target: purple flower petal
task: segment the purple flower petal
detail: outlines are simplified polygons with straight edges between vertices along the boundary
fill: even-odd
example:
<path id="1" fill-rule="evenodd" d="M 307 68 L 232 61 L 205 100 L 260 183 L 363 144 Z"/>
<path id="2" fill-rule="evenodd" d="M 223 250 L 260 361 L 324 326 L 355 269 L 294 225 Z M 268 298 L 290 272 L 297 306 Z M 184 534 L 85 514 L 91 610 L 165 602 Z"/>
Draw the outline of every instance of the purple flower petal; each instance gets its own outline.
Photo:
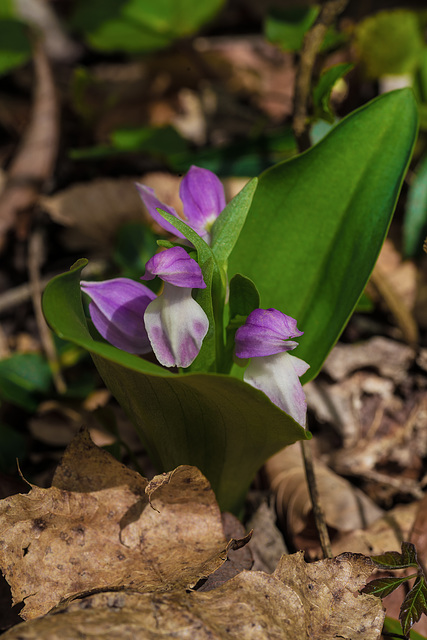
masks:
<path id="1" fill-rule="evenodd" d="M 100 334 L 109 342 L 118 348 L 130 353 L 143 354 L 151 351 L 151 345 L 144 326 L 144 314 L 148 305 L 157 296 L 144 285 L 126 278 L 117 278 L 108 281 L 98 282 L 81 281 L 81 288 L 91 299 L 89 310 L 93 323 Z"/>
<path id="2" fill-rule="evenodd" d="M 152 302 L 148 306 L 144 316 L 145 327 L 154 352 L 160 364 L 166 367 L 176 366 L 186 368 L 192 363 L 199 353 L 203 340 L 209 328 L 209 321 L 204 311 L 191 296 L 191 288 L 179 288 L 166 283 L 162 294 Z"/>
<path id="3" fill-rule="evenodd" d="M 184 206 L 184 213 L 189 225 L 201 236 L 207 235 L 212 225 L 225 207 L 226 203 L 223 185 L 216 175 L 209 170 L 194 166 L 192 166 L 181 182 L 179 193 Z"/>
<path id="4" fill-rule="evenodd" d="M 177 237 L 184 238 L 184 235 L 180 232 L 171 224 L 162 217 L 157 210 L 157 207 L 180 219 L 175 210 L 159 201 L 156 196 L 153 189 L 144 185 L 138 183 L 134 183 L 144 204 L 152 218 L 165 230 Z"/>
<path id="5" fill-rule="evenodd" d="M 140 279 L 147 280 L 152 280 L 156 275 L 166 282 L 178 287 L 193 288 L 206 288 L 201 269 L 197 262 L 190 257 L 182 247 L 172 247 L 153 256 L 146 264 L 146 274 Z"/>
<path id="6" fill-rule="evenodd" d="M 244 325 L 237 330 L 235 338 L 236 346 L 236 355 L 241 358 L 259 357 L 272 355 L 292 350 L 299 344 L 288 339 L 303 335 L 303 333 L 297 329 L 297 321 L 274 308 L 268 309 L 256 309 L 249 314 Z"/>
<path id="7" fill-rule="evenodd" d="M 263 357 L 253 358 L 245 370 L 244 379 L 250 385 L 264 392 L 270 399 L 274 403 L 303 427 L 306 427 L 306 414 L 307 408 L 305 395 L 298 377 L 308 370 L 309 365 L 300 359 L 285 352 Z"/>

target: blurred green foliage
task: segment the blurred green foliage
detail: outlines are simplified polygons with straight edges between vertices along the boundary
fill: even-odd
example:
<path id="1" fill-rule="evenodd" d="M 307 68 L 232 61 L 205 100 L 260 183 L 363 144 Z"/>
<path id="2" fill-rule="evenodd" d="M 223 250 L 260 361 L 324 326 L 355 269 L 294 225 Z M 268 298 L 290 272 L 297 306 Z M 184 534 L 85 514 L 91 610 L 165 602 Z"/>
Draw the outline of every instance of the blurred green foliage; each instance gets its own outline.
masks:
<path id="1" fill-rule="evenodd" d="M 366 74 L 373 79 L 386 75 L 412 74 L 419 66 L 422 53 L 425 46 L 419 17 L 416 12 L 403 9 L 389 11 L 382 11 L 366 18 L 357 25 L 355 32 L 355 43 Z"/>
<path id="2" fill-rule="evenodd" d="M 191 35 L 214 16 L 223 5 L 223 0 L 165 0 L 90 0 L 79 0 L 71 22 L 73 28 L 82 33 L 90 46 L 101 51 L 119 51 L 131 53 L 142 53 L 168 47 L 174 40 Z"/>
<path id="3" fill-rule="evenodd" d="M 12 18 L 1 19 L 1 12 L 0 15 L 0 75 L 4 74 L 28 61 L 31 55 L 31 49 L 26 26 L 21 22 Z"/>

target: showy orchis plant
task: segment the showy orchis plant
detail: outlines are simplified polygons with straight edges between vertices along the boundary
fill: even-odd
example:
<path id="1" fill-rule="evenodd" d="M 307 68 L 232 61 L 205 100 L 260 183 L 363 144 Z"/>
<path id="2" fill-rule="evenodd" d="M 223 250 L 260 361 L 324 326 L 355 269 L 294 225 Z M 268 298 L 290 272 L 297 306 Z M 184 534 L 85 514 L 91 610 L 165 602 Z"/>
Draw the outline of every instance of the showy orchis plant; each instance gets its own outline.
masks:
<path id="1" fill-rule="evenodd" d="M 157 469 L 167 472 L 182 463 L 198 466 L 210 481 L 222 509 L 239 513 L 254 475 L 265 460 L 285 446 L 310 437 L 305 426 L 306 406 L 301 384 L 315 377 L 349 318 L 367 282 L 388 229 L 402 181 L 410 159 L 417 130 L 416 104 L 409 90 L 387 93 L 343 119 L 319 144 L 295 158 L 272 167 L 250 183 L 227 205 L 219 178 L 206 169 L 191 167 L 179 186 L 185 219 L 157 199 L 153 191 L 141 185 L 137 188 L 152 217 L 171 234 L 171 239 L 158 241 L 163 249 L 148 260 L 143 280 L 154 279 L 149 288 L 140 282 L 119 278 L 105 282 L 83 282 L 82 289 L 90 297 L 89 312 L 98 333 L 93 337 L 83 311 L 79 279 L 85 260 L 49 283 L 43 301 L 46 317 L 56 333 L 89 351 L 102 378 L 131 418 Z"/>
<path id="2" fill-rule="evenodd" d="M 192 296 L 192 289 L 206 289 L 201 268 L 182 246 L 174 246 L 154 255 L 147 263 L 143 280 L 153 280 L 156 276 L 163 280 L 163 292 L 157 297 L 145 286 L 125 278 L 98 283 L 82 282 L 82 290 L 92 298 L 89 308 L 92 321 L 101 335 L 115 346 L 131 353 L 145 354 L 149 343 L 159 363 L 165 367 L 188 368 L 196 358 L 209 328 L 209 318 Z M 236 330 L 236 357 L 243 359 L 253 358 L 244 375 L 244 380 L 267 395 L 276 405 L 304 427 L 306 423 L 306 401 L 299 378 L 308 370 L 309 364 L 287 353 L 299 345 L 287 339 L 304 335 L 297 329 L 295 320 L 275 309 L 255 309 L 248 315 L 245 325 Z M 187 215 L 187 222 L 191 221 L 193 230 L 205 240 L 210 240 L 208 229 L 226 206 L 222 184 L 212 172 L 193 166 L 181 182 L 180 192 Z M 175 211 L 159 202 L 151 190 L 143 185 L 136 185 L 152 217 L 175 235 L 186 239 L 184 235 L 173 227 L 173 223 L 165 221 L 161 214 L 163 206 L 170 216 L 176 216 Z M 216 342 L 218 359 L 224 366 L 226 346 L 224 340 Z M 226 298 L 227 277 L 222 279 L 223 288 L 218 297 L 222 302 Z M 116 291 L 121 285 L 126 293 L 125 298 Z M 229 370 L 232 364 L 231 359 L 225 367 Z M 227 306 L 222 312 L 229 316 Z"/>

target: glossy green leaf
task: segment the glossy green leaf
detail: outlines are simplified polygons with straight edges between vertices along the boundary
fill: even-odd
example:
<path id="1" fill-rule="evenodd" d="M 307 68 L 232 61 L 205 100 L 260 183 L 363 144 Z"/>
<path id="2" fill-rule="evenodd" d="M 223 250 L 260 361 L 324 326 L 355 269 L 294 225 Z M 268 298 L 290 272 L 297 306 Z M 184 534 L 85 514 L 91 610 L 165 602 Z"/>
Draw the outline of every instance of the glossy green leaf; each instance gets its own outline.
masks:
<path id="1" fill-rule="evenodd" d="M 405 598 L 401 606 L 399 617 L 402 627 L 404 635 L 408 635 L 411 628 L 420 618 L 422 614 L 427 615 L 427 586 L 424 577 L 419 576 L 415 581 L 414 585 Z"/>
<path id="2" fill-rule="evenodd" d="M 195 464 L 210 480 L 222 509 L 239 512 L 248 488 L 257 470 L 268 457 L 290 443 L 310 437 L 306 431 L 269 401 L 264 394 L 237 379 L 217 374 L 175 374 L 141 358 L 121 351 L 110 345 L 96 341 L 90 335 L 83 312 L 79 282 L 81 269 L 87 262 L 83 260 L 76 264 L 70 271 L 55 278 L 48 284 L 43 297 L 43 308 L 49 324 L 60 336 L 88 350 L 107 386 L 130 416 L 153 461 L 159 470 L 170 470 L 180 464 Z"/>
<path id="3" fill-rule="evenodd" d="M 159 49 L 170 45 L 174 39 L 191 35 L 203 24 L 212 18 L 222 5 L 224 0 L 179 0 L 113 0 L 79 0 L 72 21 L 72 26 L 85 33 L 87 39 L 91 46 L 102 51 L 114 51 L 141 52 Z"/>
<path id="4" fill-rule="evenodd" d="M 274 307 L 297 319 L 299 328 L 304 332 L 294 353 L 312 366 L 304 377 L 304 382 L 314 377 L 345 326 L 368 280 L 387 232 L 417 134 L 417 109 L 411 90 L 404 89 L 383 95 L 345 118 L 313 148 L 293 159 L 280 163 L 262 174 L 243 230 L 229 260 L 229 275 L 243 273 L 255 282 L 259 291 L 263 308 Z"/>
<path id="5" fill-rule="evenodd" d="M 427 233 L 427 155 L 425 155 L 417 167 L 409 188 L 406 206 L 403 230 L 404 248 L 404 253 L 406 257 L 410 257 L 422 254 L 423 241 Z"/>

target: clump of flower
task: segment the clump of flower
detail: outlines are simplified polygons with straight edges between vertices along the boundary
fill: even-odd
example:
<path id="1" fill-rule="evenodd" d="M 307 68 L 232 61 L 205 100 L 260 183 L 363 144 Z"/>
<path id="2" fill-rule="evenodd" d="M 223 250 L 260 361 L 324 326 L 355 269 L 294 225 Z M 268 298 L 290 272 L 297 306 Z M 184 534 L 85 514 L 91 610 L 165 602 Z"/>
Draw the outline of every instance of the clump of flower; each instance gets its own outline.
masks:
<path id="1" fill-rule="evenodd" d="M 157 277 L 163 282 L 163 288 L 158 296 L 145 285 L 126 278 L 119 278 L 102 282 L 82 282 L 82 289 L 91 299 L 89 310 L 94 325 L 104 338 L 118 348 L 131 353 L 143 355 L 153 351 L 159 363 L 165 367 L 189 368 L 198 355 L 209 329 L 209 320 L 205 311 L 193 297 L 193 290 L 205 289 L 206 285 L 201 267 L 182 246 L 173 246 L 153 256 L 147 263 L 143 280 L 151 280 Z M 298 330 L 296 320 L 275 309 L 258 309 L 251 312 L 235 334 L 235 353 L 238 358 L 250 360 L 244 374 L 244 381 L 267 394 L 270 400 L 302 426 L 306 425 L 306 400 L 299 378 L 306 372 L 310 365 L 290 354 L 299 344 L 292 339 L 304 334 Z M 225 208 L 224 190 L 218 178 L 210 171 L 193 166 L 181 182 L 180 192 L 187 224 L 209 244 L 211 226 Z M 161 203 L 150 188 L 137 184 L 140 195 L 153 218 L 176 237 L 185 239 L 183 235 L 161 216 L 157 209 L 161 209 L 172 215 L 177 215 L 173 209 Z"/>

